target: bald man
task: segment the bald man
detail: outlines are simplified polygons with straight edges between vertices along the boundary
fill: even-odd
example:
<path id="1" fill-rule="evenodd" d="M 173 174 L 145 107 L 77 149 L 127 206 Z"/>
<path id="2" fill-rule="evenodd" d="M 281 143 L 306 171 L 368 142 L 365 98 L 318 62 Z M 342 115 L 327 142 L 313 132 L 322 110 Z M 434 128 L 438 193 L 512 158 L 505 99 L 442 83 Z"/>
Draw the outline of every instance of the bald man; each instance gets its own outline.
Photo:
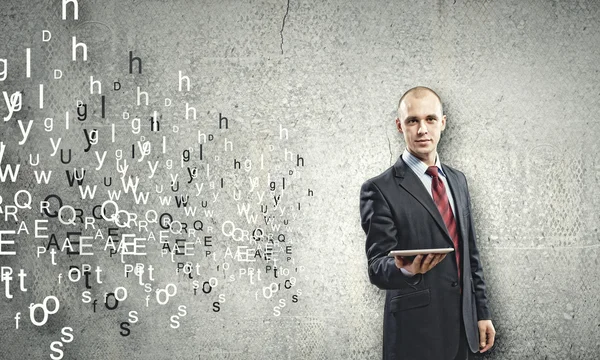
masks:
<path id="1" fill-rule="evenodd" d="M 406 148 L 395 164 L 379 175 L 364 182 L 361 188 L 360 199 L 361 225 L 366 235 L 366 254 L 368 262 L 368 273 L 371 283 L 386 291 L 384 314 L 383 359 L 388 360 L 466 360 L 471 353 L 488 351 L 493 345 L 495 334 L 487 299 L 483 270 L 478 251 L 467 182 L 463 173 L 441 162 L 437 147 L 447 119 L 443 112 L 441 100 L 435 92 L 427 87 L 419 86 L 409 90 L 400 98 L 396 123 L 398 131 L 404 135 Z M 432 249 L 453 247 L 452 253 L 419 255 L 415 257 L 388 257 L 390 250 Z"/>

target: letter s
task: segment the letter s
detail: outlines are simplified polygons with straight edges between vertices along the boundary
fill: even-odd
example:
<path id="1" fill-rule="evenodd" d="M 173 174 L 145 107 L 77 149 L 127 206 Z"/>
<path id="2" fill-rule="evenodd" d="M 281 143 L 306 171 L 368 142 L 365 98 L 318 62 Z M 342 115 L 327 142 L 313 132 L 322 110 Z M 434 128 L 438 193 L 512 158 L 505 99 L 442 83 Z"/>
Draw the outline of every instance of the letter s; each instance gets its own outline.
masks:
<path id="1" fill-rule="evenodd" d="M 82 302 L 86 303 L 90 303 L 91 301 L 91 295 L 90 291 L 86 291 L 82 292 Z"/>
<path id="2" fill-rule="evenodd" d="M 55 348 L 55 346 L 61 346 L 62 348 L 62 343 L 58 341 L 55 341 L 50 344 L 50 349 L 54 352 L 56 352 L 60 354 L 57 356 L 53 354 L 50 354 L 50 357 L 54 360 L 58 360 L 62 359 L 64 355 L 63 351 L 59 348 Z"/>
<path id="3" fill-rule="evenodd" d="M 137 311 L 130 311 L 129 314 L 129 321 L 132 323 L 137 323 L 138 319 L 137 315 Z"/>
<path id="4" fill-rule="evenodd" d="M 120 327 L 123 331 L 120 332 L 120 335 L 125 337 L 128 336 L 129 336 L 130 332 L 131 332 L 129 328 L 130 324 L 129 322 L 122 322 L 120 325 Z M 125 333 L 123 332 L 124 330 L 125 332 Z"/>
<path id="5" fill-rule="evenodd" d="M 74 337 L 70 332 L 71 332 L 74 330 L 70 327 L 63 327 L 61 331 L 64 336 L 63 337 L 61 337 L 62 342 L 67 343 L 69 343 L 73 341 Z M 64 335 L 65 336 L 68 337 L 65 339 Z"/>
<path id="6" fill-rule="evenodd" d="M 180 325 L 178 319 L 180 318 L 176 315 L 172 315 L 170 319 L 172 323 L 172 324 L 169 325 L 174 329 L 180 328 L 179 327 Z M 172 325 L 175 324 L 177 325 Z"/>

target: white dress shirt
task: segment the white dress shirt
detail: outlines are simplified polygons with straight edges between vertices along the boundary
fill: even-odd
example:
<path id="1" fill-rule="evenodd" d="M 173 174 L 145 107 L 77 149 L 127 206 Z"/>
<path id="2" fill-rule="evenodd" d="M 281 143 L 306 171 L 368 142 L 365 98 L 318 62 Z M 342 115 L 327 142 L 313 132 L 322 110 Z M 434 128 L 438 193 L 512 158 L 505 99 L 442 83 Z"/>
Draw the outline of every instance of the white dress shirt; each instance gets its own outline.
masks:
<path id="1" fill-rule="evenodd" d="M 433 200 L 432 189 L 432 176 L 426 174 L 426 171 L 429 166 L 410 152 L 406 147 L 402 155 L 402 159 L 406 162 L 409 167 L 417 176 L 421 181 L 429 194 Z M 446 175 L 441 166 L 439 155 L 436 150 L 436 156 L 435 165 L 438 169 L 438 176 L 442 181 L 446 190 L 446 193 L 454 216 L 456 216 L 454 205 L 453 197 L 447 182 Z M 402 273 L 408 276 L 412 276 L 415 275 L 401 267 Z"/>

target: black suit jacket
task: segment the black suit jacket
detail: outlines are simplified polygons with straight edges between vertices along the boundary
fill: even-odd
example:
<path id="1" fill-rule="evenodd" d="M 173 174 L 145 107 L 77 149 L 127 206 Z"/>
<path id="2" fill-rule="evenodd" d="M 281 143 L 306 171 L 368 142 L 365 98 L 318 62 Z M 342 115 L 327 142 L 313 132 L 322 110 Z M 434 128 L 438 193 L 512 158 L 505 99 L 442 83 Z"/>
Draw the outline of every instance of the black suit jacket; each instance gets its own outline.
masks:
<path id="1" fill-rule="evenodd" d="M 457 352 L 460 327 L 461 306 L 467 341 L 472 352 L 479 351 L 479 336 L 477 320 L 492 319 L 488 306 L 482 266 L 477 248 L 467 182 L 463 173 L 442 163 L 455 204 L 456 218 L 460 239 L 462 284 L 458 284 L 457 266 L 454 252 L 450 253 L 429 272 L 411 277 L 404 275 L 395 265 L 393 258 L 387 256 L 390 250 L 453 247 L 452 240 L 436 205 L 421 181 L 400 156 L 395 164 L 379 175 L 364 182 L 361 188 L 360 199 L 361 225 L 366 234 L 366 253 L 368 261 L 368 273 L 371 283 L 386 291 L 384 314 L 383 359 L 388 360 L 397 359 L 410 360 L 423 359 L 434 360 L 453 359 Z"/>

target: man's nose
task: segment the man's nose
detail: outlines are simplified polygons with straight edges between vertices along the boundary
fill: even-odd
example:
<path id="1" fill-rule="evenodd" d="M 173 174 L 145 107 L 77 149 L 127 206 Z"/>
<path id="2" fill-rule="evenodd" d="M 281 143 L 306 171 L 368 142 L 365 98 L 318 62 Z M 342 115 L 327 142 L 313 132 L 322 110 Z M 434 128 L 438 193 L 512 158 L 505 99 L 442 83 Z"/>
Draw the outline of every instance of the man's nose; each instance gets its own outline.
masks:
<path id="1" fill-rule="evenodd" d="M 420 134 L 424 134 L 428 132 L 426 124 L 423 122 L 420 123 L 420 124 L 418 133 Z"/>

